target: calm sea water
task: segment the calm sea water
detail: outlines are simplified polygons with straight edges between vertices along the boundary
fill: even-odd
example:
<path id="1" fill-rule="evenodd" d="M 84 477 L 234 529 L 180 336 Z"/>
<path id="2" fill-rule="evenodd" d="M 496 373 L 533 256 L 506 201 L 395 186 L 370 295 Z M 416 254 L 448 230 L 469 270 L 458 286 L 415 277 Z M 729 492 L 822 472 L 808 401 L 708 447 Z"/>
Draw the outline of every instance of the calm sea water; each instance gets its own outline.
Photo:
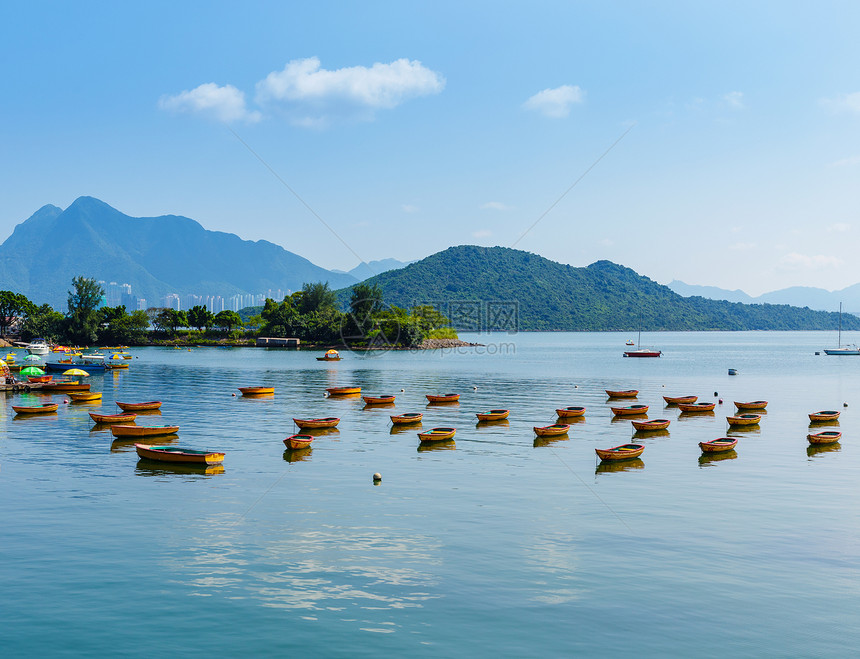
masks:
<path id="1" fill-rule="evenodd" d="M 130 371 L 91 377 L 94 390 L 104 391 L 103 403 L 62 405 L 58 415 L 16 419 L 10 405 L 47 396 L 8 395 L 0 422 L 0 645 L 3 657 L 216 655 L 403 656 L 854 656 L 860 637 L 860 358 L 814 356 L 836 337 L 819 333 L 679 333 L 648 336 L 666 354 L 660 359 L 622 359 L 626 334 L 555 334 L 472 336 L 489 345 L 484 349 L 346 356 L 339 364 L 318 363 L 320 353 L 246 349 L 136 350 Z M 163 399 L 162 415 L 138 418 L 139 424 L 176 422 L 182 427 L 173 445 L 226 451 L 223 473 L 187 472 L 139 462 L 131 442 L 112 442 L 110 431 L 92 426 L 87 412 L 121 400 L 136 401 Z M 596 466 L 594 450 L 630 441 L 631 423 L 612 419 L 604 388 L 637 388 L 652 417 L 672 418 L 668 434 L 649 438 L 641 460 L 611 471 Z M 360 383 L 364 393 L 397 393 L 396 412 L 424 411 L 424 427 L 456 426 L 455 444 L 422 450 L 413 429 L 392 431 L 389 408 L 365 409 L 360 399 L 324 399 L 325 387 Z M 742 433 L 736 452 L 721 460 L 701 461 L 697 442 L 723 436 L 733 400 L 768 399 L 760 429 Z M 305 455 L 286 454 L 281 440 L 293 432 L 292 416 L 341 416 L 339 431 L 320 436 Z M 832 450 L 809 451 L 807 413 L 842 406 L 842 442 Z M 556 407 L 581 404 L 589 411 L 564 440 L 535 441 L 531 426 L 554 423 Z M 681 418 L 660 396 L 686 394 L 722 401 L 715 414 Z M 274 384 L 277 394 L 267 400 L 232 397 L 238 385 Z M 510 422 L 477 427 L 474 413 L 493 407 L 511 408 Z M 426 406 L 425 393 L 461 392 L 460 405 Z"/>

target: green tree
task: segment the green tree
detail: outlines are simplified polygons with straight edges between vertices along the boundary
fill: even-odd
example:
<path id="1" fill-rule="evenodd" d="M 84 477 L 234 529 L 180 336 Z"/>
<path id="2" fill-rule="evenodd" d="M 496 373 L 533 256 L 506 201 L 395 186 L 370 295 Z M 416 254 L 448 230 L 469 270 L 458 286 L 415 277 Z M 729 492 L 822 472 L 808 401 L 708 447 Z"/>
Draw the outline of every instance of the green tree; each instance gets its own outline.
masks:
<path id="1" fill-rule="evenodd" d="M 214 324 L 222 329 L 225 333 L 229 334 L 234 327 L 240 327 L 242 324 L 242 320 L 238 313 L 231 310 L 223 310 L 214 316 Z"/>
<path id="2" fill-rule="evenodd" d="M 103 288 L 99 285 L 95 279 L 79 276 L 72 279 L 73 291 L 68 291 L 68 318 L 69 322 L 67 332 L 71 341 L 80 345 L 94 343 L 98 337 L 98 323 L 97 310 L 104 292 Z"/>
<path id="3" fill-rule="evenodd" d="M 374 327 L 374 321 L 385 308 L 381 286 L 374 284 L 359 283 L 352 288 L 349 306 L 350 319 L 348 325 L 348 329 L 351 335 L 366 336 Z"/>
<path id="4" fill-rule="evenodd" d="M 187 312 L 187 319 L 189 324 L 199 330 L 204 329 L 208 329 L 212 324 L 215 316 L 204 306 L 196 305 Z"/>
<path id="5" fill-rule="evenodd" d="M 35 308 L 32 302 L 24 295 L 5 290 L 0 292 L 0 333 L 5 334 L 8 328 L 17 316 L 25 316 Z"/>
<path id="6" fill-rule="evenodd" d="M 175 337 L 178 327 L 188 326 L 188 320 L 185 312 L 170 308 L 163 308 L 158 313 L 152 323 L 157 329 L 170 335 Z"/>
<path id="7" fill-rule="evenodd" d="M 300 314 L 306 314 L 314 312 L 324 312 L 337 309 L 337 294 L 331 290 L 327 282 L 323 283 L 322 282 L 304 284 L 300 295 L 294 294 L 295 306 L 297 310 Z"/>
<path id="8" fill-rule="evenodd" d="M 130 314 L 126 313 L 125 305 L 112 308 L 106 307 L 98 310 L 98 315 L 100 322 L 100 338 L 106 342 L 114 344 L 132 345 L 144 343 L 146 338 L 146 332 L 150 324 L 149 317 L 145 311 L 137 310 Z"/>
<path id="9" fill-rule="evenodd" d="M 68 321 L 62 313 L 56 311 L 46 303 L 38 307 L 33 306 L 28 311 L 21 326 L 21 340 L 29 340 L 35 337 L 41 337 L 54 342 L 59 341 L 65 334 Z"/>

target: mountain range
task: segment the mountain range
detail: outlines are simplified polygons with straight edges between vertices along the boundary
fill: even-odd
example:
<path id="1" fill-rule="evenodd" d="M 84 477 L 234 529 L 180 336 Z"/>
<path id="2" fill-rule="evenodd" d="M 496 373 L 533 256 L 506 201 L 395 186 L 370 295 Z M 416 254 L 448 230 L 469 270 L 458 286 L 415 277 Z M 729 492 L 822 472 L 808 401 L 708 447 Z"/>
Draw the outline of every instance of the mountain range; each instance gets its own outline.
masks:
<path id="1" fill-rule="evenodd" d="M 327 281 L 334 288 L 347 286 L 364 278 L 359 266 L 355 269 L 361 276 L 327 270 L 271 242 L 243 240 L 233 234 L 206 230 L 194 220 L 174 215 L 146 218 L 129 217 L 96 198 L 83 196 L 64 209 L 48 204 L 16 227 L 11 236 L 0 247 L 0 288 L 22 293 L 37 303 L 47 302 L 58 309 L 64 309 L 72 278 L 81 275 L 104 281 L 131 284 L 133 296 L 145 298 L 149 306 L 157 306 L 165 295 L 208 294 L 213 295 L 255 294 L 269 290 L 297 291 L 306 282 Z M 389 263 L 377 262 L 370 273 L 381 272 Z"/>
<path id="2" fill-rule="evenodd" d="M 449 317 L 456 328 L 470 330 L 569 330 L 584 331 L 637 330 L 820 330 L 837 328 L 840 315 L 785 305 L 735 303 L 695 297 L 684 297 L 628 268 L 608 261 L 598 261 L 586 267 L 564 265 L 524 251 L 500 247 L 481 247 L 465 245 L 450 248 L 400 269 L 380 274 L 365 281 L 381 286 L 386 303 L 405 308 L 420 304 L 432 304 Z M 843 329 L 860 329 L 860 318 L 847 316 L 843 318 Z"/>
<path id="3" fill-rule="evenodd" d="M 674 279 L 667 286 L 682 296 L 699 296 L 715 300 L 723 300 L 753 304 L 786 304 L 799 307 L 808 307 L 815 310 L 832 311 L 838 309 L 841 302 L 845 312 L 860 315 L 860 283 L 835 291 L 829 291 L 821 288 L 797 286 L 774 291 L 753 297 L 741 290 L 728 290 L 710 286 L 691 285 Z"/>

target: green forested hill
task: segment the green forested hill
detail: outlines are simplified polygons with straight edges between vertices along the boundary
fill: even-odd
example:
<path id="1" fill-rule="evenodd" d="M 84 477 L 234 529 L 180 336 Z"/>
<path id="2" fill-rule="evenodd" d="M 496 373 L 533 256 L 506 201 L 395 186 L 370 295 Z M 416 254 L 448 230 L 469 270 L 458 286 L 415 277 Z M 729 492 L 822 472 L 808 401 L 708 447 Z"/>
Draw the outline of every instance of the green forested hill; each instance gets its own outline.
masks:
<path id="1" fill-rule="evenodd" d="M 584 268 L 563 265 L 524 251 L 500 247 L 456 246 L 438 253 L 398 270 L 386 272 L 370 279 L 365 283 L 381 285 L 386 303 L 404 307 L 432 303 L 448 314 L 458 328 L 511 329 L 510 312 L 516 310 L 519 330 L 622 331 L 642 330 L 824 330 L 837 328 L 838 314 L 780 305 L 752 305 L 711 300 L 699 297 L 686 298 L 628 268 L 606 261 L 598 261 Z M 860 329 L 860 317 L 843 315 L 843 329 Z"/>

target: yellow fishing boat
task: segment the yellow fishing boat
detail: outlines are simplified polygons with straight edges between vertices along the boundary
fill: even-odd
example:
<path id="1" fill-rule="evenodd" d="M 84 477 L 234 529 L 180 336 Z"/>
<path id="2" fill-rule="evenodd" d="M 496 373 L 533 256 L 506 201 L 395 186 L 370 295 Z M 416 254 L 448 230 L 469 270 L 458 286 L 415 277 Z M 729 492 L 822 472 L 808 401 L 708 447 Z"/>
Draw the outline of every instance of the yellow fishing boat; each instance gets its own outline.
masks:
<path id="1" fill-rule="evenodd" d="M 564 408 L 556 409 L 557 416 L 560 418 L 572 418 L 581 417 L 585 415 L 586 408 L 582 406 L 570 406 Z"/>
<path id="2" fill-rule="evenodd" d="M 694 413 L 711 412 L 715 409 L 716 403 L 710 402 L 694 402 L 696 403 L 682 404 L 678 404 L 679 410 L 683 413 Z"/>
<path id="3" fill-rule="evenodd" d="M 639 457 L 643 452 L 646 446 L 639 444 L 624 444 L 608 449 L 595 449 L 597 456 L 602 460 L 612 461 L 633 459 Z"/>
<path id="4" fill-rule="evenodd" d="M 40 414 L 57 412 L 59 405 L 55 403 L 46 403 L 41 405 L 29 406 L 12 406 L 12 409 L 18 414 Z"/>
<path id="5" fill-rule="evenodd" d="M 739 410 L 762 410 L 766 409 L 768 402 L 761 400 L 756 401 L 744 402 L 734 402 L 735 407 Z"/>
<path id="6" fill-rule="evenodd" d="M 287 448 L 294 450 L 299 450 L 309 448 L 311 443 L 315 438 L 314 436 L 310 435 L 295 434 L 282 440 Z"/>
<path id="7" fill-rule="evenodd" d="M 680 396 L 676 397 L 668 396 L 663 396 L 665 402 L 669 405 L 673 405 L 695 403 L 699 397 L 691 394 L 686 396 Z"/>
<path id="8" fill-rule="evenodd" d="M 705 442 L 700 442 L 699 446 L 702 451 L 706 453 L 715 453 L 732 450 L 739 443 L 737 438 L 724 437 Z"/>
<path id="9" fill-rule="evenodd" d="M 762 417 L 758 414 L 746 413 L 748 414 L 741 414 L 733 416 L 727 416 L 727 421 L 730 426 L 749 426 L 759 424 Z"/>
<path id="10" fill-rule="evenodd" d="M 507 419 L 510 413 L 510 410 L 504 409 L 495 409 L 480 413 L 476 413 L 477 419 L 482 422 L 497 421 Z"/>
<path id="11" fill-rule="evenodd" d="M 630 421 L 636 431 L 653 431 L 666 429 L 670 424 L 670 420 L 666 419 L 652 419 L 654 420 L 636 421 Z"/>
<path id="12" fill-rule="evenodd" d="M 423 413 L 406 413 L 399 415 L 393 415 L 389 417 L 394 425 L 404 425 L 418 423 L 422 421 L 423 417 Z"/>
<path id="13" fill-rule="evenodd" d="M 459 401 L 460 394 L 452 393 L 445 393 L 447 394 L 426 395 L 427 400 L 431 403 L 444 403 L 455 402 Z"/>
<path id="14" fill-rule="evenodd" d="M 363 399 L 366 405 L 382 405 L 393 404 L 395 401 L 396 395 L 381 395 L 379 396 L 363 396 Z"/>
<path id="15" fill-rule="evenodd" d="M 634 398 L 638 396 L 639 390 L 604 390 L 609 398 Z"/>
<path id="16" fill-rule="evenodd" d="M 553 424 L 543 427 L 533 427 L 534 433 L 539 437 L 549 437 L 567 434 L 570 428 L 570 424 Z"/>
<path id="17" fill-rule="evenodd" d="M 836 443 L 841 439 L 842 433 L 838 431 L 823 431 L 823 432 L 807 434 L 807 438 L 810 444 L 820 445 Z"/>
<path id="18" fill-rule="evenodd" d="M 113 414 L 101 414 L 94 412 L 89 412 L 90 416 L 95 423 L 105 424 L 122 423 L 129 423 L 134 421 L 137 415 L 133 413 Z"/>
<path id="19" fill-rule="evenodd" d="M 267 386 L 254 386 L 250 387 L 237 387 L 243 396 L 250 396 L 269 395 L 274 394 L 275 388 Z"/>
<path id="20" fill-rule="evenodd" d="M 81 392 L 79 393 L 68 393 L 69 397 L 71 398 L 73 402 L 86 402 L 99 400 L 103 397 L 101 392 Z"/>
<path id="21" fill-rule="evenodd" d="M 650 406 L 641 404 L 639 405 L 634 405 L 623 407 L 612 407 L 610 408 L 614 415 L 619 416 L 625 416 L 647 414 Z"/>
<path id="22" fill-rule="evenodd" d="M 327 388 L 326 390 L 330 396 L 344 396 L 355 395 L 360 394 L 361 390 L 361 386 L 353 386 L 349 387 L 337 387 Z"/>
<path id="23" fill-rule="evenodd" d="M 418 434 L 419 440 L 422 442 L 431 442 L 448 440 L 454 437 L 456 430 L 452 428 L 439 427 L 441 428 L 434 428 L 427 432 Z"/>
<path id="24" fill-rule="evenodd" d="M 293 418 L 294 423 L 301 429 L 312 429 L 335 428 L 341 419 L 334 417 L 328 417 L 326 418 L 304 419 Z"/>
<path id="25" fill-rule="evenodd" d="M 840 412 L 835 410 L 824 410 L 815 413 L 811 413 L 808 415 L 811 422 L 823 422 L 839 420 Z"/>
<path id="26" fill-rule="evenodd" d="M 179 429 L 179 425 L 144 426 L 115 424 L 111 426 L 112 435 L 116 437 L 139 437 L 156 436 L 177 433 Z"/>

